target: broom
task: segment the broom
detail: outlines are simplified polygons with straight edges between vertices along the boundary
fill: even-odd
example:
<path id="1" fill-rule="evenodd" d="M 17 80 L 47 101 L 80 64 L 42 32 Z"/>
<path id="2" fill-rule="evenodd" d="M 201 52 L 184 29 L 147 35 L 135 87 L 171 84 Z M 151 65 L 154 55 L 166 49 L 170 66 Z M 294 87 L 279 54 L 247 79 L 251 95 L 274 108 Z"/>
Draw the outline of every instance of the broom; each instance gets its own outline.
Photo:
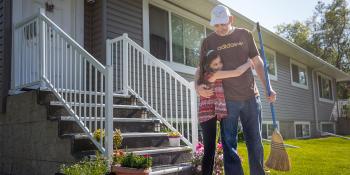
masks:
<path id="1" fill-rule="evenodd" d="M 270 105 L 272 116 L 274 130 L 272 134 L 271 145 L 271 151 L 269 156 L 266 162 L 265 161 L 265 166 L 271 169 L 282 171 L 289 171 L 291 167 L 291 166 L 288 155 L 284 146 L 283 139 L 283 138 L 279 132 L 276 120 L 275 112 L 273 103 L 270 103 Z M 257 23 L 257 28 L 259 39 L 260 46 L 261 50 L 261 55 L 263 59 L 266 83 L 266 89 L 269 96 L 270 96 L 271 92 L 270 91 L 270 84 L 269 77 L 267 69 L 267 63 L 265 55 L 260 27 L 259 23 Z"/>

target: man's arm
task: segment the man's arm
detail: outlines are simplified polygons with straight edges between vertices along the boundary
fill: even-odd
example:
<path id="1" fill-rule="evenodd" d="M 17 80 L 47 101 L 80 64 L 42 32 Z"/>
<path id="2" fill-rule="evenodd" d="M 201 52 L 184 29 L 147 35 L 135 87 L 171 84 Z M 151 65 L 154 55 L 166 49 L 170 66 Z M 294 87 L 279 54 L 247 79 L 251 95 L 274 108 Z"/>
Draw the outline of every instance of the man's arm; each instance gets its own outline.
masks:
<path id="1" fill-rule="evenodd" d="M 272 103 L 276 101 L 276 93 L 273 89 L 270 83 L 270 89 L 271 93 L 270 96 L 267 95 L 266 82 L 264 68 L 264 64 L 260 56 L 258 55 L 252 59 L 254 64 L 255 69 L 258 77 L 262 83 L 262 84 L 264 88 L 267 99 L 270 103 Z"/>
<path id="2" fill-rule="evenodd" d="M 199 85 L 198 83 L 199 77 L 199 68 L 197 68 L 195 74 L 195 89 L 198 95 L 202 96 L 203 97 L 208 98 L 214 94 L 214 90 L 212 89 L 208 89 L 208 87 L 204 84 Z"/>

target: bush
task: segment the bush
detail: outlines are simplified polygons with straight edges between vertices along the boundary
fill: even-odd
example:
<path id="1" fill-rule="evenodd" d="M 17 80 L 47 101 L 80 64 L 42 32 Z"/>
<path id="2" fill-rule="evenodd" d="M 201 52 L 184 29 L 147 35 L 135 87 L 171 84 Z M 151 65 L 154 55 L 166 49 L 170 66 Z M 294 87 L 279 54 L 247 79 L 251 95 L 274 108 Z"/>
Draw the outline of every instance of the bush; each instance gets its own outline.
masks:
<path id="1" fill-rule="evenodd" d="M 128 154 L 121 157 L 120 163 L 122 167 L 134 168 L 141 169 L 147 169 L 151 167 L 152 165 L 152 157 L 151 157 L 148 155 L 141 156 L 135 155 L 132 153 L 128 153 Z"/>
<path id="2" fill-rule="evenodd" d="M 66 175 L 103 175 L 107 173 L 109 169 L 108 166 L 107 161 L 99 155 L 98 154 L 96 160 L 85 160 L 69 166 L 65 165 L 62 165 L 60 169 L 60 172 Z"/>

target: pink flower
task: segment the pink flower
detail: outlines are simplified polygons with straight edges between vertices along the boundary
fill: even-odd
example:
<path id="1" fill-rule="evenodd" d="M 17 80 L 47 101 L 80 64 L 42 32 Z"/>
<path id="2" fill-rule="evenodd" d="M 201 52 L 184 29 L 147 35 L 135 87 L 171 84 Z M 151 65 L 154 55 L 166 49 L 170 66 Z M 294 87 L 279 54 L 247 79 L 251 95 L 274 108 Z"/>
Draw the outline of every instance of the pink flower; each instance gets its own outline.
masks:
<path id="1" fill-rule="evenodd" d="M 222 143 L 218 143 L 217 147 L 218 149 L 222 149 L 223 147 L 222 148 Z"/>
<path id="2" fill-rule="evenodd" d="M 204 147 L 202 143 L 199 142 L 196 146 L 196 150 L 200 149 Z"/>

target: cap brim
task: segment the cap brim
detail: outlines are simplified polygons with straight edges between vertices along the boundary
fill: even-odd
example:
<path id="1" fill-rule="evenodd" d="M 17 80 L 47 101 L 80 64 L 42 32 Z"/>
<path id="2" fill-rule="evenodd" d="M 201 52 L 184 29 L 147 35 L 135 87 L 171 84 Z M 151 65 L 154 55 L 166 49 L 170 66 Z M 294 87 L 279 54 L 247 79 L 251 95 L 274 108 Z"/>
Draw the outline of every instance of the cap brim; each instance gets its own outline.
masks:
<path id="1" fill-rule="evenodd" d="M 226 18 L 215 18 L 210 21 L 210 25 L 213 26 L 217 25 L 218 24 L 227 24 L 229 21 L 229 17 L 224 17 Z"/>

